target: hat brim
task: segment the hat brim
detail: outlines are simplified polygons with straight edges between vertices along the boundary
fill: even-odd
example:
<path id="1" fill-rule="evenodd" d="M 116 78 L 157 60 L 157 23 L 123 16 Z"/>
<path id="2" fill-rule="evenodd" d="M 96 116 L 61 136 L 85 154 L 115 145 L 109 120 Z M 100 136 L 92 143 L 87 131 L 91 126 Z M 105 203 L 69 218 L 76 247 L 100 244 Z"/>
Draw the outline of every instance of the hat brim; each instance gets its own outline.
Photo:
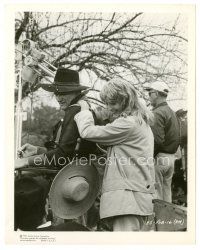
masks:
<path id="1" fill-rule="evenodd" d="M 80 91 L 88 89 L 89 87 L 81 85 L 72 87 L 64 86 L 59 86 L 59 87 L 54 84 L 40 84 L 40 87 L 44 89 L 45 91 L 57 93 L 59 94 L 60 93 L 66 93 L 66 94 L 68 93 Z"/>
<path id="2" fill-rule="evenodd" d="M 149 87 L 144 87 L 144 91 L 145 90 L 149 91 L 153 89 Z"/>
<path id="3" fill-rule="evenodd" d="M 95 167 L 96 166 L 90 165 L 86 165 L 82 166 L 77 164 L 77 161 L 74 161 L 62 169 L 56 176 L 51 186 L 49 196 L 50 205 L 52 210 L 55 215 L 61 218 L 66 219 L 71 219 L 76 218 L 82 215 L 87 212 L 87 210 L 91 207 L 95 200 L 99 192 L 100 186 L 98 172 Z M 89 184 L 89 191 L 87 195 L 84 200 L 78 201 L 71 201 L 63 197 L 61 190 L 62 190 L 62 186 L 64 182 L 67 178 L 75 177 L 76 176 L 80 176 L 85 178 Z"/>
<path id="4" fill-rule="evenodd" d="M 170 92 L 168 91 L 162 91 L 154 88 L 148 87 L 143 88 L 147 91 L 151 91 L 152 90 L 157 91 L 164 94 L 168 94 Z"/>

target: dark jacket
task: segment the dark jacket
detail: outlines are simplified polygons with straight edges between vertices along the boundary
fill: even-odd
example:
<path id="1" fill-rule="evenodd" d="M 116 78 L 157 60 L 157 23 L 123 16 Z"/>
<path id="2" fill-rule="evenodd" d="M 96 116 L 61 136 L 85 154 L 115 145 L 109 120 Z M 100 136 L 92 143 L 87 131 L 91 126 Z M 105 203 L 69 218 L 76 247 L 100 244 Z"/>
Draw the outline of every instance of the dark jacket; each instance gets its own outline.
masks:
<path id="1" fill-rule="evenodd" d="M 59 128 L 60 124 L 62 127 L 60 137 L 58 142 L 55 148 L 51 149 L 38 158 L 38 156 L 30 157 L 29 161 L 29 165 L 33 166 L 44 167 L 49 167 L 62 168 L 72 160 L 75 155 L 75 149 L 77 145 L 77 139 L 80 137 L 76 123 L 74 120 L 74 116 L 82 109 L 80 107 L 77 103 L 68 107 L 65 111 L 65 115 L 63 121 L 58 124 L 54 130 L 54 137 Z M 86 141 L 81 139 L 80 147 L 78 151 L 79 157 L 87 157 L 91 154 L 95 153 L 96 149 L 95 143 Z"/>
<path id="2" fill-rule="evenodd" d="M 175 112 L 168 106 L 167 102 L 163 102 L 153 109 L 154 117 L 154 123 L 151 127 L 154 135 L 154 156 L 155 156 L 159 153 L 168 153 L 172 154 L 176 152 L 178 148 L 179 144 L 179 125 Z"/>

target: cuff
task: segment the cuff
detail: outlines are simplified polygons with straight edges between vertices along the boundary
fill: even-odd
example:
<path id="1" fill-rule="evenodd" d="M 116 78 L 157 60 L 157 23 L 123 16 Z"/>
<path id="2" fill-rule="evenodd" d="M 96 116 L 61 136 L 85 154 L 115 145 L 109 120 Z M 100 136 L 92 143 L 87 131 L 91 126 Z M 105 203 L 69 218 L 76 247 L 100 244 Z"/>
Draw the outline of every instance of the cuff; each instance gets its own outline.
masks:
<path id="1" fill-rule="evenodd" d="M 31 156 L 28 158 L 28 166 L 34 166 L 39 167 L 43 166 L 43 162 L 44 156 L 42 153 L 41 155 Z"/>

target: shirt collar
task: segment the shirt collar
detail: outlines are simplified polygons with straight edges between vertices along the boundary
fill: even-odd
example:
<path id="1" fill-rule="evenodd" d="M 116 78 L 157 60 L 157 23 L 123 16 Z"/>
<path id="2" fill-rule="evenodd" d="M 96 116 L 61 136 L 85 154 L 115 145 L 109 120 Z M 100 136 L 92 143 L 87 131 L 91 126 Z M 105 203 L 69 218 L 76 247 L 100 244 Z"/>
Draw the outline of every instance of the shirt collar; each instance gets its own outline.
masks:
<path id="1" fill-rule="evenodd" d="M 47 222 L 37 227 L 37 229 L 41 228 L 45 228 L 46 227 L 51 226 L 51 221 L 47 221 Z M 17 231 L 22 231 L 24 230 L 20 230 L 18 227 Z"/>
<path id="2" fill-rule="evenodd" d="M 41 228 L 45 228 L 46 227 L 51 226 L 51 221 L 47 221 L 47 222 L 37 227 L 37 229 Z"/>

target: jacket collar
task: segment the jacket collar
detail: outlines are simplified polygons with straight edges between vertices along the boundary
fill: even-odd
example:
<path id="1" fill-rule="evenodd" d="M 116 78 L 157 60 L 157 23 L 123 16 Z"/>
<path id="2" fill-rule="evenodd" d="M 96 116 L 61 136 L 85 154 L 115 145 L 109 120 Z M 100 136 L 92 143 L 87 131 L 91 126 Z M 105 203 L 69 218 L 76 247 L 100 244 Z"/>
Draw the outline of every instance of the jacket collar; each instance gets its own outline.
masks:
<path id="1" fill-rule="evenodd" d="M 161 106 L 164 106 L 168 105 L 167 102 L 163 102 L 159 104 L 155 107 L 152 109 L 154 110 Z"/>

